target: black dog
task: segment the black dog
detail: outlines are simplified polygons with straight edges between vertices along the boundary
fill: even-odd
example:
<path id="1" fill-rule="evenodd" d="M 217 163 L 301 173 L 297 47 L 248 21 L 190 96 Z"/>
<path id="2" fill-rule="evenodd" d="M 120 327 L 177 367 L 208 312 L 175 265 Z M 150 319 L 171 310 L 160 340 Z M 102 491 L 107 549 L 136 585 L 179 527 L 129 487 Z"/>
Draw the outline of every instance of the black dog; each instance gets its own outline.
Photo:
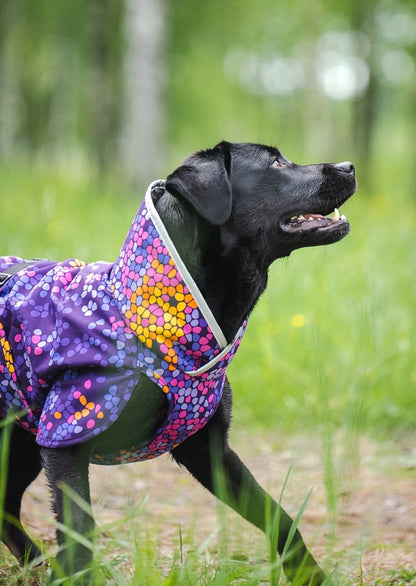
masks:
<path id="1" fill-rule="evenodd" d="M 152 192 L 153 204 L 178 252 L 227 340 L 234 340 L 267 284 L 267 272 L 271 263 L 299 248 L 337 242 L 349 232 L 349 223 L 336 209 L 353 194 L 356 188 L 354 167 L 350 162 L 299 166 L 289 161 L 275 148 L 249 143 L 234 144 L 223 142 L 212 149 L 199 152 L 191 156 Z M 90 502 L 88 466 L 93 454 L 117 452 L 149 442 L 166 419 L 168 408 L 166 395 L 156 383 L 143 376 L 132 391 L 128 404 L 111 426 L 94 436 L 67 447 L 39 447 L 40 439 L 15 422 L 11 437 L 2 540 L 22 563 L 35 560 L 40 554 L 19 523 L 21 499 L 26 488 L 44 467 L 52 490 L 55 513 L 59 522 L 72 527 L 81 535 L 93 536 L 94 519 L 73 500 L 66 498 L 63 486 L 67 486 L 86 502 Z M 323 584 L 325 576 L 306 547 L 298 530 L 292 534 L 292 519 L 259 485 L 228 443 L 228 432 L 231 416 L 232 392 L 227 380 L 222 388 L 222 398 L 206 425 L 169 450 L 177 463 L 186 467 L 200 483 L 269 536 L 277 530 L 277 550 L 284 555 L 283 564 L 288 578 L 300 584 Z M 61 547 L 58 561 L 63 574 L 68 576 L 89 567 L 91 551 L 59 529 L 56 536 Z M 5 271 L 4 282 L 14 278 L 14 273 Z M 335 210 L 334 217 L 324 217 Z M 0 369 L 0 401 L 2 392 Z"/>

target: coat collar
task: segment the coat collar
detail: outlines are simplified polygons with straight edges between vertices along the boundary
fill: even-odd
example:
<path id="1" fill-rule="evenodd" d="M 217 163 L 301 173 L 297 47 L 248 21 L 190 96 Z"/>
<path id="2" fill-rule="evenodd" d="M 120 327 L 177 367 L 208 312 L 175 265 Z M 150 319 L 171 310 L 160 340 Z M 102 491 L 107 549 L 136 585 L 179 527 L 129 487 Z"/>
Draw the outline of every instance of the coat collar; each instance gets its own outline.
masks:
<path id="1" fill-rule="evenodd" d="M 150 185 L 129 231 L 118 258 L 110 274 L 110 288 L 126 323 L 145 346 L 168 362 L 171 370 L 179 369 L 191 376 L 198 376 L 215 368 L 217 364 L 224 368 L 224 359 L 228 363 L 232 358 L 245 330 L 247 321 L 243 323 L 232 342 L 228 342 L 206 301 L 186 267 L 167 231 L 154 205 L 152 195 L 159 190 L 165 190 L 165 181 L 157 180 Z"/>

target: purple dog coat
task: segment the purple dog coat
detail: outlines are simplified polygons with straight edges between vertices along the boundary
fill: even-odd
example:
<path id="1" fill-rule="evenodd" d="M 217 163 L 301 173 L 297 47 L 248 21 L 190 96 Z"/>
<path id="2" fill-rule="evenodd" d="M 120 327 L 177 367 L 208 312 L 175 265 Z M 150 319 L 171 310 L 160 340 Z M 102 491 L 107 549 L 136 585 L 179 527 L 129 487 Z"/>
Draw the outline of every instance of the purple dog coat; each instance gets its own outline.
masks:
<path id="1" fill-rule="evenodd" d="M 150 441 L 107 457 L 94 454 L 91 461 L 102 465 L 150 459 L 169 451 L 205 425 L 217 409 L 222 396 L 226 368 L 237 350 L 246 326 L 245 322 L 229 345 L 212 313 L 178 254 L 153 204 L 151 191 L 164 190 L 164 181 L 151 183 L 115 264 L 100 262 L 88 264 L 72 259 L 62 262 L 37 260 L 6 279 L 0 290 L 0 418 L 4 419 L 10 412 L 15 412 L 20 425 L 36 435 L 38 445 L 52 448 L 69 446 L 88 440 L 107 429 L 121 414 L 139 381 L 144 375 L 157 384 L 167 396 L 168 416 Z M 23 260 L 15 257 L 1 257 L 0 273 Z"/>

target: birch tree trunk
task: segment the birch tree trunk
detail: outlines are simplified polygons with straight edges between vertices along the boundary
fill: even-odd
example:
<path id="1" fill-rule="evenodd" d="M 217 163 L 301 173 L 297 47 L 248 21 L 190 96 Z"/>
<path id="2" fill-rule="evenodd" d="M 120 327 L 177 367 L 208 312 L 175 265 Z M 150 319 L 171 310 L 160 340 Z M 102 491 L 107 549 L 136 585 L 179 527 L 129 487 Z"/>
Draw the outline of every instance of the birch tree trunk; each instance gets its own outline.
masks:
<path id="1" fill-rule="evenodd" d="M 165 76 L 164 57 L 164 34 L 165 0 L 125 0 L 125 21 L 124 25 L 126 46 L 124 61 L 124 96 L 123 121 L 121 141 L 121 156 L 123 165 L 132 181 L 138 186 L 157 178 L 163 166 L 163 134 L 164 122 L 162 97 Z"/>
<path id="2" fill-rule="evenodd" d="M 6 54 L 6 38 L 13 25 L 15 13 L 19 14 L 19 6 L 11 6 L 10 3 L 3 3 L 0 1 L 0 159 L 13 153 L 18 116 L 17 95 L 18 97 L 17 79 L 15 71 L 13 58 Z"/>

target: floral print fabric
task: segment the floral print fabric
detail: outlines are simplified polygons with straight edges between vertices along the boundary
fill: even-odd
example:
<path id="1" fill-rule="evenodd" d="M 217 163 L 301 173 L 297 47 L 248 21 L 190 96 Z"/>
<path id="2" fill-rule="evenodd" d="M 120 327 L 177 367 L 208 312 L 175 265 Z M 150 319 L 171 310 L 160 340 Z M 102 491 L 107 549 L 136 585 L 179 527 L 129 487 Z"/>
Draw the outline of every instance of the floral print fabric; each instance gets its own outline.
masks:
<path id="1" fill-rule="evenodd" d="M 5 418 L 10 411 L 16 412 L 19 424 L 37 435 L 37 444 L 47 447 L 64 447 L 88 440 L 104 431 L 119 417 L 143 374 L 158 385 L 166 395 L 168 406 L 167 418 L 150 441 L 110 455 L 94 454 L 92 462 L 109 464 L 149 459 L 169 451 L 204 426 L 214 413 L 221 400 L 226 368 L 237 350 L 246 325 L 242 325 L 234 341 L 228 345 L 209 308 L 182 262 L 153 204 L 152 195 L 165 188 L 161 180 L 151 185 L 131 227 L 117 260 L 114 264 L 102 262 L 88 264 L 72 259 L 62 262 L 38 261 L 14 275 L 0 289 L 0 417 Z M 1 257 L 0 271 L 22 261 L 16 257 Z"/>

